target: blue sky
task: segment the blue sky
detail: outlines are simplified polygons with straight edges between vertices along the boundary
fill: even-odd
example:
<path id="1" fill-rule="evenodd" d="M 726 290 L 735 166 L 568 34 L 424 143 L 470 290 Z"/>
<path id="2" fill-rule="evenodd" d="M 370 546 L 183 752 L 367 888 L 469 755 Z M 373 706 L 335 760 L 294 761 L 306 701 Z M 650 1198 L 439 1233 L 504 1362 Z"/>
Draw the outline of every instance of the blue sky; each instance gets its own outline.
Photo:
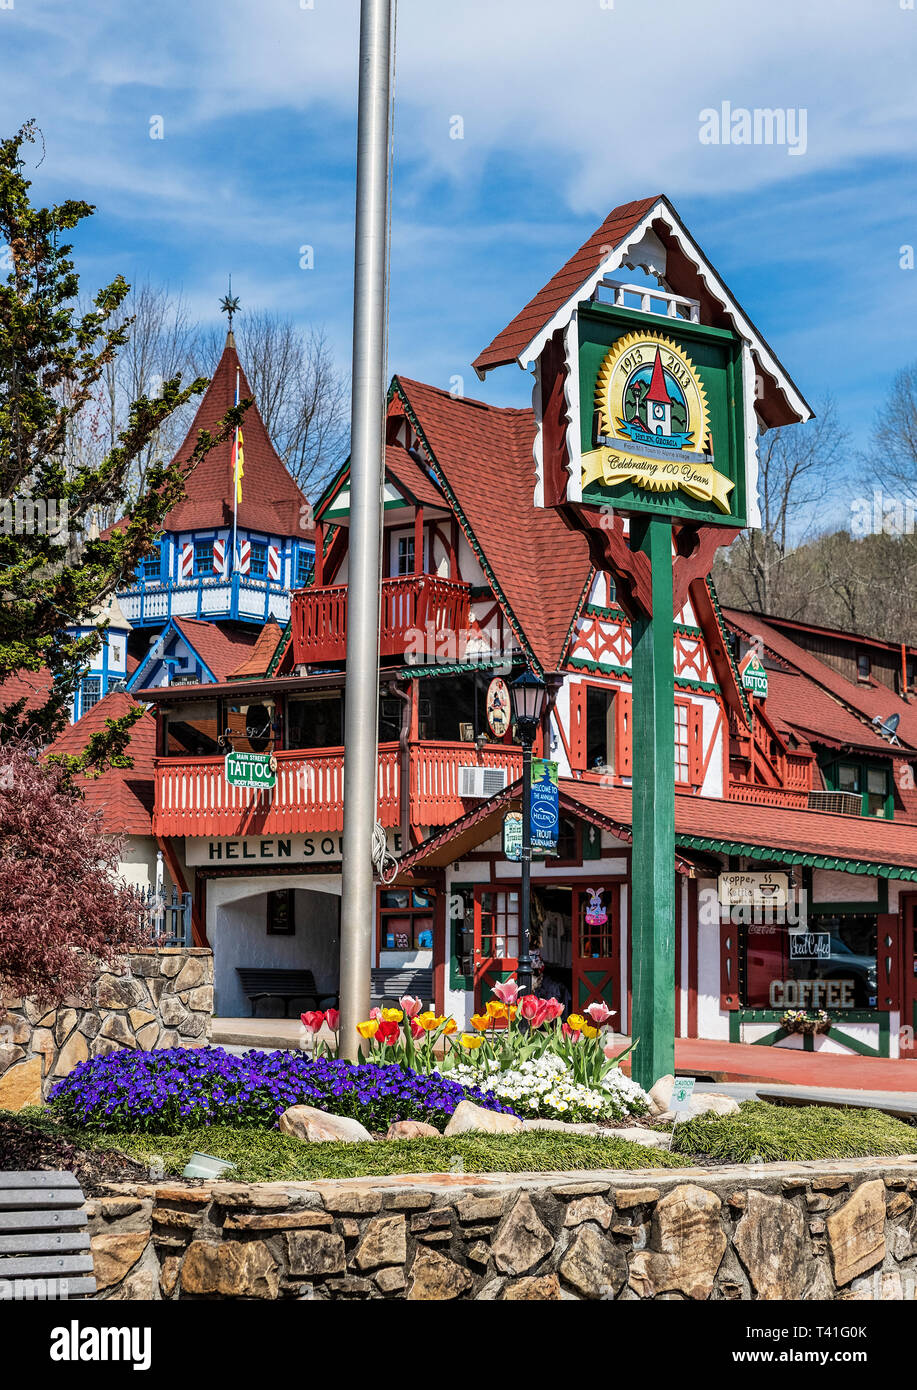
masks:
<path id="1" fill-rule="evenodd" d="M 528 404 L 530 380 L 510 366 L 477 383 L 469 362 L 617 203 L 666 191 L 721 274 L 812 402 L 832 391 L 854 455 L 865 447 L 896 369 L 916 358 L 917 271 L 899 268 L 900 247 L 917 244 L 917 182 L 915 176 L 917 12 L 907 0 L 474 0 L 399 0 L 389 368 L 447 387 L 460 374 L 467 394 L 506 404 Z M 342 366 L 349 367 L 358 0 L 159 0 L 155 7 L 104 0 L 0 0 L 0 127 L 6 134 L 34 115 L 45 137 L 46 157 L 33 176 L 36 197 L 85 196 L 98 213 L 77 238 L 86 288 L 119 273 L 180 288 L 201 321 L 215 321 L 229 270 L 244 307 L 269 308 L 324 325 Z M 700 112 L 728 100 L 733 107 L 806 108 L 806 152 L 791 156 L 786 147 L 702 145 Z M 834 507 L 840 521 L 858 469 L 853 464 Z M 314 247 L 314 270 L 300 270 L 300 247 Z M 155 117 L 162 118 L 163 139 L 149 138 Z M 464 138 L 450 138 L 459 115 Z"/>

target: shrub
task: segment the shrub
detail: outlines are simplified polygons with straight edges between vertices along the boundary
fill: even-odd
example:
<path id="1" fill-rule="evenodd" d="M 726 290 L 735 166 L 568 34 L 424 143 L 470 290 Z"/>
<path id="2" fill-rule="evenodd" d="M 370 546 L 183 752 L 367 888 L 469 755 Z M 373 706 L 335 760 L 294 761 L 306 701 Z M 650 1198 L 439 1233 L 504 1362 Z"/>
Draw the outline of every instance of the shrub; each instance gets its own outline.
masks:
<path id="1" fill-rule="evenodd" d="M 744 1163 L 752 1161 L 802 1161 L 905 1154 L 917 1152 L 917 1132 L 915 1128 L 876 1109 L 860 1109 L 820 1106 L 780 1106 L 761 1101 L 743 1102 L 738 1113 L 720 1117 L 710 1111 L 675 1126 L 671 1148 L 676 1153 L 705 1156 L 719 1163 Z"/>
<path id="2" fill-rule="evenodd" d="M 296 1052 L 249 1052 L 239 1057 L 215 1047 L 141 1052 L 121 1050 L 81 1063 L 53 1089 L 50 1099 L 54 1109 L 67 1123 L 97 1130 L 123 1130 L 174 1133 L 191 1126 L 220 1124 L 265 1129 L 276 1127 L 279 1114 L 292 1105 L 305 1104 L 358 1120 L 371 1130 L 385 1129 L 395 1119 L 419 1119 L 443 1127 L 460 1101 L 467 1098 L 486 1109 L 514 1113 L 490 1093 L 463 1086 L 436 1073 L 424 1076 L 396 1065 L 354 1064 L 322 1058 L 315 1060 Z"/>

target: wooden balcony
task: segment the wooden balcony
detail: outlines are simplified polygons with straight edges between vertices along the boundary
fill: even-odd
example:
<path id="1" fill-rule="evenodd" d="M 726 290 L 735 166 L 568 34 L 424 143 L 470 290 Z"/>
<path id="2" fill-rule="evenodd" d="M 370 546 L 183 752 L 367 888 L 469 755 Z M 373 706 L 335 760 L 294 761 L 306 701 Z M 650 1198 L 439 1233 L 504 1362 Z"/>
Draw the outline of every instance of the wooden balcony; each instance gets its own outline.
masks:
<path id="1" fill-rule="evenodd" d="M 270 791 L 231 787 L 225 779 L 223 757 L 156 759 L 153 833 L 163 836 L 204 836 L 223 837 L 336 832 L 343 828 L 344 786 L 344 748 L 277 752 L 276 786 Z M 497 744 L 479 751 L 468 743 L 423 743 L 409 749 L 410 819 L 415 826 L 444 826 L 485 799 L 459 796 L 459 768 L 472 766 L 494 771 L 496 782 L 512 783 L 521 773 L 521 749 Z M 378 818 L 387 829 L 401 824 L 402 752 L 396 743 L 379 746 Z"/>
<path id="2" fill-rule="evenodd" d="M 402 655 L 410 644 L 413 633 L 430 633 L 457 632 L 469 626 L 470 586 L 429 575 L 418 575 L 386 579 L 382 581 L 380 637 L 380 656 L 385 659 Z M 344 662 L 346 653 L 347 584 L 301 590 L 293 593 L 291 614 L 294 662 L 298 664 Z"/>
<path id="3" fill-rule="evenodd" d="M 785 809 L 800 810 L 808 810 L 808 791 L 787 787 L 774 787 L 745 782 L 730 777 L 727 792 L 728 799 L 748 804 L 771 806 L 778 806 Z"/>

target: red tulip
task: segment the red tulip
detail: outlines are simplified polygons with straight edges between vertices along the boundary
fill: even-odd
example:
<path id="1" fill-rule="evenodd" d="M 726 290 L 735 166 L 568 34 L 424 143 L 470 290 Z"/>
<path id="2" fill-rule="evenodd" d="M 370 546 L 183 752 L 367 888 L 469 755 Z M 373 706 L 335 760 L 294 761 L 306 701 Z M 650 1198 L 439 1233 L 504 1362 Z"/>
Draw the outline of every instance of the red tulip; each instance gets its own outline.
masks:
<path id="1" fill-rule="evenodd" d="M 554 1020 L 560 1017 L 563 1013 L 563 1006 L 560 1000 L 553 997 L 544 1001 L 547 1007 L 546 1018 L 550 1020 Z"/>
<path id="2" fill-rule="evenodd" d="M 340 1014 L 338 1009 L 330 1008 L 325 1011 L 325 1020 L 330 1030 L 336 1033 L 339 1029 Z"/>
<path id="3" fill-rule="evenodd" d="M 422 1025 L 417 1022 L 415 1018 L 410 1018 L 410 1027 L 412 1035 L 415 1040 L 422 1039 L 427 1035 Z"/>
<path id="4" fill-rule="evenodd" d="M 400 1034 L 399 1026 L 393 1021 L 388 1021 L 382 1020 L 375 1035 L 376 1041 L 384 1045 L 389 1045 L 397 1042 Z"/>
<path id="5" fill-rule="evenodd" d="M 301 1022 L 303 1027 L 306 1031 L 314 1034 L 320 1030 L 325 1018 L 324 1011 L 312 1010 L 301 1014 Z"/>
<path id="6" fill-rule="evenodd" d="M 543 1002 L 536 995 L 530 994 L 522 997 L 519 1003 L 520 1012 L 525 1020 L 532 1022 L 539 1011 Z"/>

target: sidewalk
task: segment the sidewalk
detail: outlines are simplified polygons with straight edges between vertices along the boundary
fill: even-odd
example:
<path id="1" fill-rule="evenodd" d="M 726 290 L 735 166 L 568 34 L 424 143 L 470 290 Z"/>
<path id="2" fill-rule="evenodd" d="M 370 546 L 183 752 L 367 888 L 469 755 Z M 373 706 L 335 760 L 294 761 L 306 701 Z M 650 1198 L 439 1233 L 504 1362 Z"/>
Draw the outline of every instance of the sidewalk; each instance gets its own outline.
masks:
<path id="1" fill-rule="evenodd" d="M 832 1088 L 849 1091 L 880 1091 L 917 1095 L 917 1059 L 896 1060 L 819 1052 L 810 1053 L 795 1049 L 737 1044 L 705 1039 L 677 1039 L 675 1046 L 676 1071 L 680 1074 L 704 1077 L 717 1081 L 781 1084 L 804 1087 Z"/>

